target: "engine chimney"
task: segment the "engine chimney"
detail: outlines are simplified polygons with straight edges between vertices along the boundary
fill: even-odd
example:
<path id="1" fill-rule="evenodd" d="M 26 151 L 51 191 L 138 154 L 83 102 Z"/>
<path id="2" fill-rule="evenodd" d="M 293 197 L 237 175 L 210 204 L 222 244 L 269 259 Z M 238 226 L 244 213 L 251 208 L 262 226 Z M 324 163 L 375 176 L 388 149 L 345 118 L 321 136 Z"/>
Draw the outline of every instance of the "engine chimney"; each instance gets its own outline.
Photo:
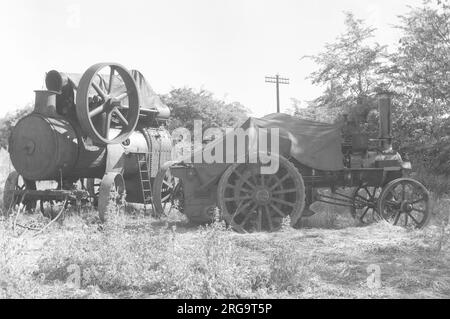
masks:
<path id="1" fill-rule="evenodd" d="M 57 115 L 56 110 L 56 96 L 58 93 L 53 91 L 41 90 L 36 90 L 35 93 L 35 103 L 34 112 L 50 117 Z"/>
<path id="2" fill-rule="evenodd" d="M 377 94 L 379 113 L 379 138 L 381 141 L 381 147 L 383 151 L 389 151 L 392 147 L 392 137 L 391 133 L 392 131 L 391 108 L 391 92 L 384 91 Z"/>

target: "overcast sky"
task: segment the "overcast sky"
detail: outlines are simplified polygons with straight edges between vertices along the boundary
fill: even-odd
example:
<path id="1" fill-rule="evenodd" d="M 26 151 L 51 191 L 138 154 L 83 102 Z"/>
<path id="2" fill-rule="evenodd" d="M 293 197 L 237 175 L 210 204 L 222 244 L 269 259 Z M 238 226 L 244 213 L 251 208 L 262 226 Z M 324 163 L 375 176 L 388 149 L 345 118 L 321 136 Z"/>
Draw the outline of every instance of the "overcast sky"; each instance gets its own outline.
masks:
<path id="1" fill-rule="evenodd" d="M 1 99 L 0 116 L 31 101 L 34 97 L 33 89 L 42 89 L 44 73 L 54 68 L 60 71 L 83 73 L 89 66 L 98 62 L 113 61 L 141 71 L 157 93 L 168 93 L 172 87 L 188 86 L 210 90 L 218 97 L 229 102 L 239 101 L 252 110 L 254 115 L 261 116 L 275 111 L 275 86 L 264 82 L 264 76 L 278 74 L 291 79 L 291 85 L 281 87 L 281 98 L 282 110 L 290 107 L 292 97 L 303 101 L 311 100 L 320 93 L 322 89 L 312 86 L 305 77 L 316 67 L 312 62 L 299 59 L 304 55 L 317 54 L 326 42 L 331 42 L 343 29 L 344 11 L 351 11 L 377 29 L 377 41 L 383 44 L 397 43 L 398 34 L 391 26 L 397 22 L 396 16 L 407 11 L 407 5 L 420 5 L 422 0 L 317 0 L 311 1 L 289 0 L 165 0 L 155 1 L 143 0 L 101 1 L 59 0 L 1 0 L 0 5 L 0 53 L 2 68 L 0 77 Z"/>

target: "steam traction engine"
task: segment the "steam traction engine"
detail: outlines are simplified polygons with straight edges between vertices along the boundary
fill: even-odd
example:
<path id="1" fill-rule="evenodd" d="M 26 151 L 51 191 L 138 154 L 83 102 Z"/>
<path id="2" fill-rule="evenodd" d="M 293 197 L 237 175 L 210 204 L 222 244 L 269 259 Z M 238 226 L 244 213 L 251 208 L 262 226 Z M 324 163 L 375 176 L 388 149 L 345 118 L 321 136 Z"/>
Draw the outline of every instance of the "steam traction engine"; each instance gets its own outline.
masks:
<path id="1" fill-rule="evenodd" d="M 10 174 L 5 185 L 4 200 L 5 211 L 10 211 L 13 206 L 21 203 L 29 210 L 35 208 L 39 201 L 43 213 L 44 206 L 58 202 L 77 204 L 90 199 L 98 208 L 101 221 L 105 221 L 108 204 L 112 201 L 125 201 L 147 205 L 152 204 L 152 183 L 161 165 L 171 159 L 171 140 L 168 132 L 165 128 L 170 112 L 151 88 L 141 73 L 135 70 L 129 71 L 119 64 L 111 63 L 99 63 L 89 68 L 83 75 L 62 73 L 55 71 L 48 72 L 45 81 L 47 90 L 36 91 L 35 107 L 33 112 L 18 121 L 11 134 L 9 141 L 9 152 L 15 171 Z M 37 185 L 41 185 L 43 181 L 53 181 L 53 189 L 38 189 Z"/>
<path id="2" fill-rule="evenodd" d="M 300 119 L 284 114 L 272 114 L 259 119 L 250 118 L 241 128 L 268 129 L 279 128 L 279 149 L 269 150 L 279 161 L 278 171 L 273 174 L 263 174 L 261 169 L 266 163 L 249 161 L 250 149 L 246 149 L 246 158 L 244 162 L 198 163 L 184 160 L 166 163 L 155 178 L 155 190 L 159 189 L 162 180 L 170 175 L 178 179 L 169 190 L 171 200 L 191 221 L 201 223 L 211 221 L 215 207 L 219 208 L 222 218 L 238 232 L 274 231 L 280 228 L 283 219 L 289 216 L 293 227 L 304 217 L 309 217 L 315 213 L 310 206 L 317 202 L 348 207 L 354 219 L 360 224 L 368 224 L 381 218 L 395 225 L 406 227 L 425 228 L 431 214 L 429 193 L 421 183 L 404 175 L 412 167 L 406 158 L 402 158 L 392 147 L 391 124 L 391 99 L 388 93 L 380 92 L 378 96 L 379 114 L 379 137 L 371 139 L 349 123 L 330 124 Z M 227 145 L 229 140 L 234 141 L 235 137 L 228 133 L 222 140 L 213 142 L 211 149 L 216 145 Z M 155 195 L 155 208 L 161 215 L 164 211 L 163 198 Z M 258 145 L 258 140 L 249 140 L 247 145 Z M 338 191 L 343 188 L 351 188 L 349 192 Z M 231 150 L 226 148 L 223 154 Z"/>

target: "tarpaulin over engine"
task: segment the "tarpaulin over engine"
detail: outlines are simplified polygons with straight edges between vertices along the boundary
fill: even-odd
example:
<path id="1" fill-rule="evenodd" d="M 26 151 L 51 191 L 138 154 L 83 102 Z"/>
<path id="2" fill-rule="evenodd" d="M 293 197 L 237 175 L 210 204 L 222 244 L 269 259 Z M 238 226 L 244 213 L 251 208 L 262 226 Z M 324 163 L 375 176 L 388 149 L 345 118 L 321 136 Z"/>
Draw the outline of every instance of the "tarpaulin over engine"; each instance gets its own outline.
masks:
<path id="1" fill-rule="evenodd" d="M 280 154 L 285 156 L 289 155 L 294 158 L 299 162 L 314 169 L 321 170 L 335 171 L 343 169 L 343 156 L 341 148 L 341 124 L 330 124 L 307 120 L 280 113 L 274 113 L 261 118 L 249 118 L 242 126 L 242 128 L 247 128 L 251 126 L 258 128 L 279 128 L 280 142 Z"/>
<path id="2" fill-rule="evenodd" d="M 241 131 L 250 132 L 249 128 L 254 128 L 254 134 L 247 137 L 240 147 L 236 135 L 237 129 L 235 129 L 209 143 L 202 149 L 198 149 L 190 156 L 184 157 L 184 163 L 188 158 L 195 163 L 208 163 L 204 154 L 211 154 L 216 153 L 215 149 L 223 149 L 222 155 L 217 158 L 222 163 L 242 163 L 248 153 L 263 152 L 274 154 L 275 152 L 288 158 L 291 157 L 308 167 L 319 170 L 335 171 L 343 169 L 343 156 L 341 148 L 341 130 L 342 126 L 339 124 L 330 124 L 301 119 L 285 114 L 270 114 L 262 118 L 254 118 L 250 117 L 245 123 L 241 125 Z M 272 140 L 275 135 L 270 133 L 272 128 L 279 128 L 279 146 L 277 150 L 273 145 Z M 230 161 L 230 153 L 233 154 Z M 264 138 L 267 142 L 263 142 Z"/>
<path id="3" fill-rule="evenodd" d="M 140 106 L 144 109 L 155 110 L 159 112 L 159 117 L 168 118 L 170 113 L 169 108 L 162 102 L 160 98 L 153 90 L 142 74 L 136 70 L 129 70 L 134 79 L 138 89 L 140 98 Z M 121 78 L 116 75 L 113 81 L 113 86 L 110 94 L 114 96 L 119 96 L 127 90 Z M 93 80 L 104 90 L 109 87 L 109 75 L 105 74 L 99 76 Z M 70 84 L 71 81 L 73 88 L 77 88 L 83 74 L 75 74 L 71 73 L 67 75 Z M 91 88 L 90 94 L 96 94 L 93 88 Z M 128 101 L 124 98 L 123 104 L 127 105 Z"/>

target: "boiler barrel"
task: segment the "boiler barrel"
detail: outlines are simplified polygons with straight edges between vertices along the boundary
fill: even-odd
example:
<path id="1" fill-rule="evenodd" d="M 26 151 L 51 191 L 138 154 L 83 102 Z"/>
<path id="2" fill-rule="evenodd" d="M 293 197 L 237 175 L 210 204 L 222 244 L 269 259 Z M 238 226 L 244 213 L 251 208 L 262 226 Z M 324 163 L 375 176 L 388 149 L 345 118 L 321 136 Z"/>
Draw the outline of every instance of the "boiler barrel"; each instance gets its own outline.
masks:
<path id="1" fill-rule="evenodd" d="M 37 113 L 32 113 L 19 121 L 12 131 L 9 142 L 9 150 L 12 163 L 18 173 L 27 179 L 34 180 L 58 180 L 62 177 L 80 178 L 83 177 L 101 177 L 104 171 L 106 149 L 95 147 L 89 151 L 80 145 L 76 132 L 70 123 L 64 119 L 47 117 Z"/>

